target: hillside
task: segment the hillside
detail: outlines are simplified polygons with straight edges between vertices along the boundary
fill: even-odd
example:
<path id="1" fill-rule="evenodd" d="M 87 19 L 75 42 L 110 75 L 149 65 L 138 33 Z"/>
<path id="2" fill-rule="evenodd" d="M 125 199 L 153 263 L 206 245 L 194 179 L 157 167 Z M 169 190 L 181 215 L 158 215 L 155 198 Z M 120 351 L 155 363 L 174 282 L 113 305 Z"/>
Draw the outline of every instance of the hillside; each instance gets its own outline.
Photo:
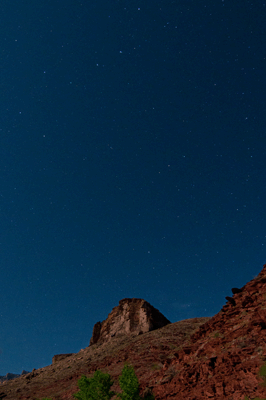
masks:
<path id="1" fill-rule="evenodd" d="M 2 383 L 0 389 L 3 398 L 7 400 L 40 399 L 47 396 L 55 400 L 72 399 L 72 394 L 78 390 L 77 381 L 81 374 L 92 375 L 97 368 L 109 373 L 116 382 L 112 389 L 118 390 L 118 377 L 126 361 L 133 365 L 140 382 L 142 394 L 146 387 L 152 389 L 157 399 L 200 400 L 206 399 L 225 400 L 244 400 L 244 395 L 253 400 L 255 397 L 266 398 L 266 389 L 263 385 L 264 379 L 259 374 L 260 368 L 265 364 L 266 355 L 266 264 L 259 275 L 240 289 L 232 288 L 233 297 L 226 297 L 227 302 L 218 314 L 210 318 L 195 318 L 168 324 L 160 328 L 140 334 L 127 334 L 116 337 L 108 337 L 108 340 L 93 344 L 77 353 L 61 357 L 55 357 L 52 364 L 10 381 Z M 131 316 L 136 323 L 136 314 Z"/>

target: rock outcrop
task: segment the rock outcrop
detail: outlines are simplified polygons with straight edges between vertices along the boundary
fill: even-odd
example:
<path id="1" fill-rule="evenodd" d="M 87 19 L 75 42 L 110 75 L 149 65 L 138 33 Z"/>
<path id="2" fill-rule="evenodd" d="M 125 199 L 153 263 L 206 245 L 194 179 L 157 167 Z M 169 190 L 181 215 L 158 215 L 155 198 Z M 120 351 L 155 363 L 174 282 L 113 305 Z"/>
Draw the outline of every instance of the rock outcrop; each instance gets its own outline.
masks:
<path id="1" fill-rule="evenodd" d="M 21 374 L 18 374 L 8 373 L 4 376 L 0 376 L 0 382 L 8 381 L 14 379 L 23 375 L 28 374 L 28 371 L 23 370 Z M 1 396 L 0 398 L 1 400 Z"/>
<path id="2" fill-rule="evenodd" d="M 157 329 L 171 323 L 167 318 L 145 300 L 134 298 L 126 298 L 119 301 L 119 305 L 113 308 L 112 312 L 108 316 L 106 320 L 102 322 L 98 322 L 94 325 L 92 337 L 90 341 L 90 345 L 106 342 L 112 338 L 124 335 L 137 335 Z"/>
<path id="3" fill-rule="evenodd" d="M 55 363 L 64 359 L 73 355 L 73 353 L 69 353 L 65 354 L 61 354 L 55 355 L 52 357 L 52 364 L 56 364 Z"/>

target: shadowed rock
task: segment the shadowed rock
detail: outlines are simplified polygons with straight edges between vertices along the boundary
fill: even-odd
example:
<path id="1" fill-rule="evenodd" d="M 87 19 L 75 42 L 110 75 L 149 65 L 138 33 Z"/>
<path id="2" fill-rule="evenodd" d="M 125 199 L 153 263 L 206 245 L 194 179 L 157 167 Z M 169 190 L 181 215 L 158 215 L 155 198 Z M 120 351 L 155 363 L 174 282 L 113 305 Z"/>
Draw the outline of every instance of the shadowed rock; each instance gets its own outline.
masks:
<path id="1" fill-rule="evenodd" d="M 230 296 L 226 296 L 225 299 L 231 303 L 231 304 L 235 306 L 236 304 L 235 300 L 231 297 Z"/>
<path id="2" fill-rule="evenodd" d="M 242 292 L 242 289 L 236 288 L 232 288 L 231 290 L 233 294 L 237 294 Z"/>
<path id="3" fill-rule="evenodd" d="M 92 337 L 90 341 L 90 344 L 94 344 L 97 343 L 100 337 L 101 331 L 101 325 L 102 325 L 100 321 L 98 322 L 94 325 L 93 330 Z"/>

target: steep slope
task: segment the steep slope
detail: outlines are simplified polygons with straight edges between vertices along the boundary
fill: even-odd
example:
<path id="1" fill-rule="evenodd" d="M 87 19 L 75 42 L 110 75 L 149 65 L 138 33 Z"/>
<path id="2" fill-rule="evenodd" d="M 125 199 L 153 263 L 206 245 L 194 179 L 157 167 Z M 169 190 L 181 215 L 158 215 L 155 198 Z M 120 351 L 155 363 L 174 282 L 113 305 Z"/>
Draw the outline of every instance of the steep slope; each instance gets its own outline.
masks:
<path id="1" fill-rule="evenodd" d="M 204 323 L 210 319 L 206 317 L 190 319 L 166 325 L 165 327 L 137 336 L 132 335 L 115 338 L 111 341 L 100 344 L 91 345 L 78 353 L 64 358 L 60 357 L 53 357 L 53 364 L 37 370 L 33 370 L 30 374 L 26 375 L 22 378 L 18 378 L 0 385 L 0 391 L 6 395 L 5 400 L 24 400 L 28 399 L 33 400 L 48 397 L 54 400 L 68 400 L 73 399 L 72 394 L 78 391 L 77 381 L 82 374 L 89 375 L 93 374 L 97 369 L 110 373 L 117 383 L 119 376 L 126 361 L 133 364 L 142 386 L 146 387 L 154 373 L 163 366 L 163 362 L 168 358 L 171 359 L 180 346 Z M 114 390 L 119 390 L 118 384 L 113 386 Z"/>
<path id="2" fill-rule="evenodd" d="M 203 325 L 199 329 L 190 339 L 189 343 L 180 351 L 175 353 L 174 357 L 170 362 L 166 361 L 161 371 L 152 379 L 155 395 L 160 399 L 178 398 L 178 400 L 188 400 L 224 399 L 237 400 L 244 399 L 245 395 L 251 398 L 259 397 L 266 398 L 266 389 L 263 385 L 264 379 L 258 374 L 261 367 L 265 365 L 266 355 L 266 264 L 259 275 L 240 289 L 232 288 L 233 297 L 227 297 L 227 303 L 220 312 Z"/>

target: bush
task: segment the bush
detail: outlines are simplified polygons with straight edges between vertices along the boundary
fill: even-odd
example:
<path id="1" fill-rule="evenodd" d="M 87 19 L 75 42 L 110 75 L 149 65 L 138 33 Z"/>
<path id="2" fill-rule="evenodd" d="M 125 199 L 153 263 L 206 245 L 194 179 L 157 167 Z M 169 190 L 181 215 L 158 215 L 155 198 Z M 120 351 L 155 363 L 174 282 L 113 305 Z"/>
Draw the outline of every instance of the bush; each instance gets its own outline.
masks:
<path id="1" fill-rule="evenodd" d="M 264 399 L 257 397 L 253 399 L 250 399 L 251 400 L 266 400 L 264 397 Z M 244 400 L 249 400 L 249 398 L 246 396 L 245 396 Z"/>
<path id="2" fill-rule="evenodd" d="M 126 364 L 123 369 L 121 374 L 119 378 L 119 383 L 121 390 L 122 388 L 122 393 L 117 393 L 117 396 L 122 400 L 138 400 L 140 399 L 139 392 L 139 383 L 133 367 Z"/>
<path id="3" fill-rule="evenodd" d="M 109 400 L 115 395 L 122 400 L 142 400 L 139 394 L 139 383 L 133 367 L 125 363 L 122 373 L 119 377 L 119 383 L 122 393 L 116 393 L 110 390 L 110 389 L 114 382 L 108 373 L 105 374 L 98 370 L 94 374 L 92 378 L 88 378 L 84 375 L 78 380 L 78 384 L 80 391 L 72 395 L 74 398 L 80 400 Z M 143 399 L 148 400 L 154 400 L 154 396 L 151 392 L 151 390 L 146 388 Z"/>
<path id="4" fill-rule="evenodd" d="M 259 371 L 259 376 L 262 377 L 264 382 L 261 384 L 264 386 L 266 386 L 266 364 L 265 364 L 262 366 L 261 367 Z"/>
<path id="5" fill-rule="evenodd" d="M 117 393 L 117 397 L 118 397 L 122 400 L 142 400 L 142 399 L 139 394 L 139 383 L 133 367 L 128 365 L 129 364 L 125 364 L 121 374 L 119 378 L 119 383 L 121 390 L 122 388 L 122 393 Z M 144 395 L 143 399 L 148 400 L 154 400 L 154 396 L 149 388 L 145 388 Z"/>
<path id="6" fill-rule="evenodd" d="M 111 379 L 110 375 L 97 370 L 94 374 L 92 378 L 87 378 L 84 374 L 78 381 L 78 386 L 80 390 L 77 393 L 73 394 L 73 398 L 80 400 L 108 400 L 115 395 L 115 392 L 110 391 L 110 387 L 113 385 L 113 381 Z"/>

